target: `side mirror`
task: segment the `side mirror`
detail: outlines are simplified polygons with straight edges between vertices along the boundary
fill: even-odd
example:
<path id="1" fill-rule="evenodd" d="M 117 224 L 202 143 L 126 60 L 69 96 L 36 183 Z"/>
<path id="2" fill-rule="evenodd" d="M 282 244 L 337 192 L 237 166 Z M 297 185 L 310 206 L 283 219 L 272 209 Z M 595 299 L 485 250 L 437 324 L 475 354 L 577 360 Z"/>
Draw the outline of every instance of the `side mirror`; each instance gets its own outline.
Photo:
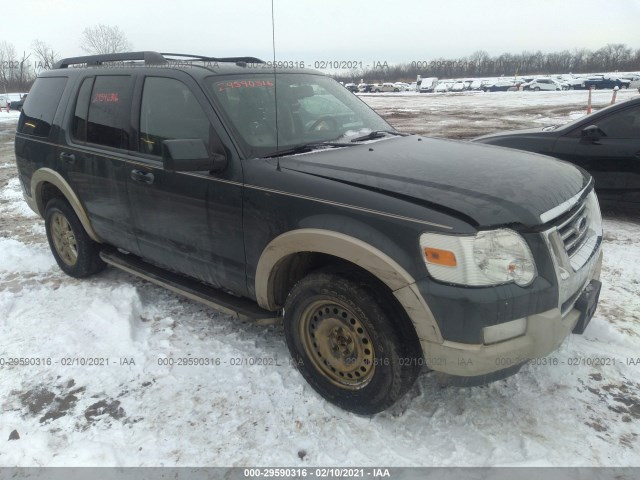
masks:
<path id="1" fill-rule="evenodd" d="M 581 139 L 586 142 L 590 143 L 594 143 L 600 140 L 604 136 L 606 136 L 602 130 L 596 125 L 591 125 L 581 130 Z"/>
<path id="2" fill-rule="evenodd" d="M 162 146 L 163 168 L 168 171 L 201 171 L 218 172 L 224 170 L 227 164 L 227 159 L 225 155 L 215 153 L 210 155 L 207 150 L 205 143 L 202 139 L 175 139 L 162 141 Z"/>

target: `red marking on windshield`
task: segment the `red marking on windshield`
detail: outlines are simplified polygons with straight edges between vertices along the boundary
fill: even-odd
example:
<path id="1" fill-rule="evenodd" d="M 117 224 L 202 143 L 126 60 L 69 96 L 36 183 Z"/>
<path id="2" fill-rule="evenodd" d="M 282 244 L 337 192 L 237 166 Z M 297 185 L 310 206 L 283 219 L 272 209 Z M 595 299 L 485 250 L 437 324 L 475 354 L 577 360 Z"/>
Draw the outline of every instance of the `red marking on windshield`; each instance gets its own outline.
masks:
<path id="1" fill-rule="evenodd" d="M 268 80 L 242 80 L 240 81 L 236 81 L 222 82 L 218 83 L 218 92 L 224 91 L 227 89 L 245 88 L 266 87 L 273 87 L 273 82 Z"/>
<path id="2" fill-rule="evenodd" d="M 119 97 L 117 92 L 113 92 L 115 93 L 95 93 L 92 99 L 92 103 L 112 103 L 117 102 L 119 101 Z"/>

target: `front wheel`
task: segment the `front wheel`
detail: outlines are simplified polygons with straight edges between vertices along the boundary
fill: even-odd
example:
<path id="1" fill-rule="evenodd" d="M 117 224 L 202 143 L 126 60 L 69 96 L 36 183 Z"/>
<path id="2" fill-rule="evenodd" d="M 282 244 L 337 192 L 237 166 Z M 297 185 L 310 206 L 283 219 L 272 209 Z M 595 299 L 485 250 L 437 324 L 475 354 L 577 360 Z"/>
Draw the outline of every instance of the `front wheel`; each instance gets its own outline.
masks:
<path id="1" fill-rule="evenodd" d="M 97 273 L 105 268 L 106 264 L 99 257 L 100 246 L 89 237 L 77 216 L 68 202 L 59 198 L 54 198 L 48 202 L 45 211 L 45 227 L 48 241 L 54 257 L 60 268 L 69 275 L 76 278 L 82 278 Z"/>
<path id="2" fill-rule="evenodd" d="M 285 332 L 288 348 L 299 371 L 313 388 L 327 400 L 346 410 L 363 415 L 375 414 L 389 407 L 408 391 L 417 377 L 422 363 L 422 352 L 416 333 L 406 316 L 393 313 L 389 301 L 382 301 L 383 296 L 378 293 L 364 281 L 351 279 L 347 276 L 329 271 L 320 271 L 309 275 L 298 282 L 288 296 L 284 311 Z"/>

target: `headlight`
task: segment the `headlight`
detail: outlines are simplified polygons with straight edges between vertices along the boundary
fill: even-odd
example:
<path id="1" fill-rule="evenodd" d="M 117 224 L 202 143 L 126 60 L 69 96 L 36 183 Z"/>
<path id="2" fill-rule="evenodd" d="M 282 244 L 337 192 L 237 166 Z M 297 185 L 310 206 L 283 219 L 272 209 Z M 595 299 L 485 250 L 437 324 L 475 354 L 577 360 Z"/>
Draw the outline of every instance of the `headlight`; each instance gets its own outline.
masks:
<path id="1" fill-rule="evenodd" d="M 514 231 L 507 229 L 479 232 L 474 236 L 460 236 L 425 233 L 420 236 L 420 244 L 429 274 L 438 280 L 445 282 L 471 286 L 487 286 L 514 282 L 520 286 L 527 286 L 533 281 L 537 274 L 534 259 L 528 246 L 522 237 Z"/>

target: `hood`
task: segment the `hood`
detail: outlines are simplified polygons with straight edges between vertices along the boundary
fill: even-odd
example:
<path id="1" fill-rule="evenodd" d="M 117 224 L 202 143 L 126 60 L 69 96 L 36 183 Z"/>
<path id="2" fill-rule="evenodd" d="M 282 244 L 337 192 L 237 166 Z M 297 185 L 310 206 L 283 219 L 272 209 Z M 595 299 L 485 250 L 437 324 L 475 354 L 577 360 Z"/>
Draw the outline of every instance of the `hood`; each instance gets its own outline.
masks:
<path id="1" fill-rule="evenodd" d="M 485 135 L 472 139 L 473 142 L 478 141 L 482 142 L 486 139 L 492 139 L 505 137 L 509 137 L 513 135 L 524 136 L 533 136 L 538 137 L 542 134 L 552 133 L 555 130 L 552 130 L 545 132 L 545 127 L 538 127 L 536 128 L 513 130 L 502 131 L 490 134 Z"/>
<path id="2" fill-rule="evenodd" d="M 475 143 L 410 136 L 386 139 L 351 147 L 319 151 L 296 156 L 282 157 L 280 161 L 281 168 L 325 178 L 396 197 L 442 211 L 458 213 L 465 220 L 480 227 L 514 224 L 532 226 L 541 224 L 540 215 L 575 195 L 587 185 L 590 179 L 578 169 L 570 164 L 541 155 Z"/>

